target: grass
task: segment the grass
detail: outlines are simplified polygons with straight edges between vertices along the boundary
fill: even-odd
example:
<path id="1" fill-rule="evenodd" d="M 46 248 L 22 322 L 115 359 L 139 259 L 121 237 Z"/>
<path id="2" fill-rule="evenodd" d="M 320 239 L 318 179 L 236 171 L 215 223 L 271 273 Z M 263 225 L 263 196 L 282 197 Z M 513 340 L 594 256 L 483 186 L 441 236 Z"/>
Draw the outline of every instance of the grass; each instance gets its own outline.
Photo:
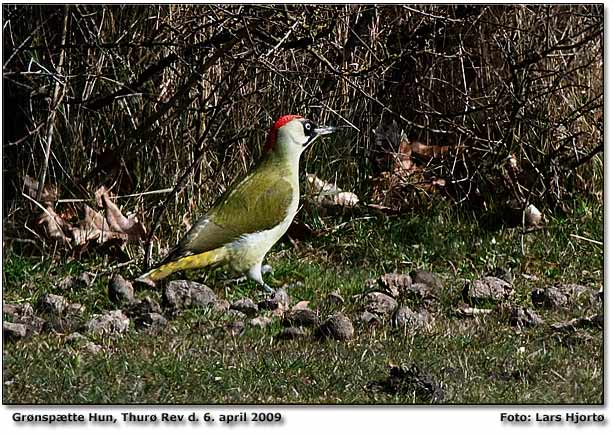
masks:
<path id="1" fill-rule="evenodd" d="M 408 404 L 429 402 L 415 393 L 378 390 L 370 386 L 387 378 L 390 365 L 415 364 L 442 384 L 445 404 L 555 404 L 594 404 L 603 403 L 603 332 L 599 329 L 584 329 L 570 336 L 552 332 L 548 326 L 519 330 L 493 314 L 482 318 L 461 318 L 452 314 L 461 298 L 462 279 L 490 274 L 497 268 L 511 269 L 516 277 L 514 302 L 530 308 L 530 289 L 554 283 L 580 283 L 599 289 L 603 281 L 603 246 L 573 238 L 572 234 L 603 241 L 602 207 L 582 207 L 571 218 L 550 220 L 545 228 L 523 235 L 520 229 L 486 230 L 461 213 L 438 205 L 420 216 L 356 218 L 328 218 L 323 236 L 294 245 L 284 240 L 268 255 L 275 272 L 264 278 L 277 285 L 301 280 L 305 284 L 290 291 L 294 301 L 307 300 L 323 317 L 335 310 L 323 303 L 328 293 L 338 290 L 347 301 L 341 309 L 352 318 L 361 308 L 352 296 L 364 291 L 364 281 L 388 271 L 406 272 L 422 267 L 443 276 L 446 290 L 434 310 L 435 321 L 431 330 L 407 335 L 386 325 L 356 328 L 356 339 L 346 342 L 305 339 L 282 341 L 273 338 L 282 328 L 277 319 L 265 330 L 247 325 L 243 335 L 233 336 L 223 330 L 231 317 L 205 308 L 184 309 L 159 335 L 130 330 L 125 336 L 89 337 L 105 349 L 92 355 L 66 343 L 62 334 L 43 334 L 4 345 L 4 403 L 156 403 L 348 403 Z M 91 269 L 99 274 L 91 286 L 62 295 L 86 305 L 87 316 L 113 307 L 106 295 L 108 265 L 95 258 L 88 261 L 37 259 L 6 253 L 3 274 L 5 302 L 34 302 L 45 291 L 58 293 L 54 286 L 61 278 Z M 223 269 L 206 272 L 206 282 L 222 297 L 231 301 L 244 296 L 263 297 L 249 281 L 226 290 L 219 283 L 229 276 Z M 560 311 L 538 311 L 547 324 L 587 314 L 591 307 L 581 303 Z M 138 268 L 121 270 L 125 277 L 136 276 Z M 192 272 L 186 276 L 200 281 L 204 275 Z M 536 282 L 523 277 L 521 273 L 535 275 Z M 159 293 L 146 293 L 158 299 Z"/>

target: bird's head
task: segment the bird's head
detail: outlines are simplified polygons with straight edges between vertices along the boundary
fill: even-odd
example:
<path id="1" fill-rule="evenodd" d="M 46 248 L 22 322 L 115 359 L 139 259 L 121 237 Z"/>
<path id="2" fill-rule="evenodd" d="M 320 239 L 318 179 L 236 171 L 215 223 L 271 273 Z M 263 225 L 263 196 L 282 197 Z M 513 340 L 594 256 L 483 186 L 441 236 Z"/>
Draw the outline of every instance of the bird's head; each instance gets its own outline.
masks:
<path id="1" fill-rule="evenodd" d="M 328 127 L 318 126 L 313 122 L 299 115 L 284 115 L 277 119 L 269 131 L 265 147 L 265 152 L 280 152 L 300 155 L 301 152 L 319 136 L 333 133 L 337 129 L 334 127 Z"/>

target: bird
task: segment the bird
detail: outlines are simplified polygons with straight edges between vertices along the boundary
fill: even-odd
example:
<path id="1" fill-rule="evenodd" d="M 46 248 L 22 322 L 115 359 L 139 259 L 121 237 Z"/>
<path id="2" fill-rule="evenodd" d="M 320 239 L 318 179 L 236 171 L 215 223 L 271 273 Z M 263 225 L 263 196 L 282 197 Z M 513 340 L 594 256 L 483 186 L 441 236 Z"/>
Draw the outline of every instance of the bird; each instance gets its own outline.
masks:
<path id="1" fill-rule="evenodd" d="M 268 294 L 275 291 L 263 281 L 262 264 L 264 257 L 288 229 L 299 207 L 299 163 L 302 152 L 319 137 L 337 131 L 336 127 L 320 126 L 300 115 L 287 114 L 279 117 L 269 129 L 261 160 L 244 178 L 233 184 L 191 228 L 161 262 L 137 279 L 152 284 L 180 270 L 199 269 L 211 266 L 225 264 L 259 284 Z"/>

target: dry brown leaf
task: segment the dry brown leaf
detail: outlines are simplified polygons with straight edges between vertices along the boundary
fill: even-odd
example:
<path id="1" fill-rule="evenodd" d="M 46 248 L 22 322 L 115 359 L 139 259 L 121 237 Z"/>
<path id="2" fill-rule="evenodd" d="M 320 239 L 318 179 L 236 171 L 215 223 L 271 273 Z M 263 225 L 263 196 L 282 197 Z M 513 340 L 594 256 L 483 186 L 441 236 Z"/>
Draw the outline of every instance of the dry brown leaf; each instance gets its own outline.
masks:
<path id="1" fill-rule="evenodd" d="M 117 206 L 110 198 L 106 187 L 102 186 L 96 192 L 96 201 L 99 206 L 104 208 L 106 221 L 110 231 L 121 235 L 114 235 L 109 238 L 120 238 L 132 241 L 136 241 L 145 239 L 146 235 L 145 229 L 135 216 L 125 217 Z"/>
<path id="2" fill-rule="evenodd" d="M 351 192 L 342 191 L 335 185 L 322 180 L 313 174 L 307 174 L 307 195 L 318 205 L 325 207 L 335 206 L 346 207 L 354 207 L 359 201 L 357 195 Z"/>
<path id="3" fill-rule="evenodd" d="M 59 197 L 59 188 L 55 185 L 44 185 L 40 202 L 45 205 L 48 206 L 57 201 Z M 24 178 L 24 191 L 32 198 L 36 199 L 38 188 L 38 181 L 31 177 L 27 175 Z"/>
<path id="4" fill-rule="evenodd" d="M 308 307 L 309 301 L 305 300 L 304 300 L 297 303 L 292 307 L 292 311 L 309 309 Z"/>
<path id="5" fill-rule="evenodd" d="M 55 212 L 51 206 L 47 206 L 46 211 L 40 217 L 37 223 L 41 225 L 45 225 L 45 229 L 47 234 L 50 239 L 63 242 L 61 243 L 69 244 L 70 240 L 65 234 L 63 229 L 68 226 Z"/>

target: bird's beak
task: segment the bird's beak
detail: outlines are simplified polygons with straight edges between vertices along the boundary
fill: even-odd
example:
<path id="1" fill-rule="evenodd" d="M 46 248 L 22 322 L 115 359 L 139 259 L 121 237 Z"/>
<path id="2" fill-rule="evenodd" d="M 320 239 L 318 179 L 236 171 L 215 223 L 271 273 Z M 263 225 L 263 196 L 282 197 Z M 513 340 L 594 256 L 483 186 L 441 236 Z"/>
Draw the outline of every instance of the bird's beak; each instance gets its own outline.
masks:
<path id="1" fill-rule="evenodd" d="M 331 134 L 338 130 L 338 128 L 337 127 L 333 127 L 323 126 L 321 127 L 315 128 L 315 132 L 318 136 L 321 135 L 326 135 Z"/>

